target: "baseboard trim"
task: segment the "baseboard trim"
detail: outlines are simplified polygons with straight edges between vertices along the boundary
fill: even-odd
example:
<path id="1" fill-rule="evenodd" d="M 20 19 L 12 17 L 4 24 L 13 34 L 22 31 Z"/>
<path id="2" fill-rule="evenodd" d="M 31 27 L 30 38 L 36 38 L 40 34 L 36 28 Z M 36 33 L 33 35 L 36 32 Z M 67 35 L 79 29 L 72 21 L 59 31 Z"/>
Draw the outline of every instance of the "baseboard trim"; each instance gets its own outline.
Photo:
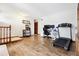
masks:
<path id="1" fill-rule="evenodd" d="M 18 36 L 11 36 L 11 38 L 20 37 Z"/>

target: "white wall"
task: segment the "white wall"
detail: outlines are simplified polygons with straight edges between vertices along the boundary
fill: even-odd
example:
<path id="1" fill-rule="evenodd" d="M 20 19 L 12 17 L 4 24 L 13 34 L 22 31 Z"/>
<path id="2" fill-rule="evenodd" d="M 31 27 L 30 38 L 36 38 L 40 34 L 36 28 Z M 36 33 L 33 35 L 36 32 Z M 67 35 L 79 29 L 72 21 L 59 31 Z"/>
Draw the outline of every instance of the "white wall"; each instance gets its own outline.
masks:
<path id="1" fill-rule="evenodd" d="M 73 26 L 72 29 L 73 34 L 72 32 L 73 38 L 73 42 L 75 39 L 75 35 L 77 28 L 76 30 L 77 24 L 77 4 L 72 4 L 70 9 L 67 9 L 53 14 L 52 12 L 52 15 L 46 16 L 41 18 L 43 18 L 42 22 L 41 20 L 40 23 L 40 29 L 42 30 L 38 31 L 42 34 L 40 35 L 43 35 L 43 29 L 42 29 L 45 24 L 51 24 L 52 25 L 53 24 L 57 26 L 59 23 L 63 23 L 67 22 L 68 23 L 72 23 Z M 61 8 L 63 7 L 58 7 Z M 66 33 L 66 32 L 65 31 L 65 33 Z M 64 33 L 63 34 L 64 36 Z"/>
<path id="2" fill-rule="evenodd" d="M 54 5 L 53 4 L 48 7 L 52 6 L 51 7 L 50 9 L 52 9 L 51 11 L 51 15 L 49 14 L 45 13 L 47 12 L 43 13 L 44 9 L 45 11 L 46 9 L 46 6 L 42 6 L 45 7 L 45 9 L 43 7 L 43 11 L 41 9 L 42 12 L 39 11 L 41 10 L 38 10 L 40 14 L 39 15 L 39 16 L 34 15 L 36 16 L 35 17 L 37 18 L 31 18 L 33 15 L 34 17 L 33 13 L 31 16 L 29 20 L 31 21 L 31 31 L 33 36 L 34 32 L 34 23 L 33 19 L 38 19 L 39 25 L 38 33 L 42 35 L 43 35 L 43 26 L 46 24 L 55 24 L 56 25 L 63 22 L 69 22 L 73 24 L 73 40 L 75 40 L 74 37 L 75 39 L 75 34 L 74 34 L 76 30 L 75 27 L 77 27 L 77 4 L 74 3 L 70 4 L 65 4 L 59 5 L 61 4 L 56 5 L 55 3 L 55 5 L 57 8 L 54 7 Z M 26 9 L 25 8 L 25 13 L 21 11 L 18 12 L 19 11 L 14 12 L 16 11 L 13 11 L 13 8 L 11 12 L 10 10 L 10 13 L 6 12 L 7 13 L 3 12 L 7 10 L 4 8 L 2 9 L 0 9 L 0 10 L 4 11 L 0 13 L 0 21 L 8 23 L 12 25 L 12 36 L 22 36 L 22 29 L 24 29 L 24 23 L 23 25 L 21 20 L 22 20 L 25 18 L 21 18 L 21 17 L 25 17 L 26 20 L 27 18 L 28 20 L 28 18 L 24 16 L 28 16 L 27 11 L 26 13 Z M 33 12 L 34 12 L 34 10 L 30 10 Z M 47 16 L 45 16 L 45 14 L 49 15 Z M 48 13 L 49 13 L 50 10 L 48 10 Z M 16 18 L 19 16 L 20 18 Z M 19 9 L 18 7 L 16 10 Z M 53 7 L 55 8 L 53 10 Z M 57 11 L 54 10 L 56 9 Z M 21 12 L 22 14 L 20 15 Z M 41 16 L 42 14 L 42 18 Z M 6 5 L 5 6 L 6 8 Z M 64 8 L 66 9 L 63 9 Z M 62 9 L 64 10 L 61 10 Z"/>
<path id="3" fill-rule="evenodd" d="M 13 16 L 15 17 L 8 16 L 7 18 L 5 17 L 6 15 L 3 16 L 2 14 L 0 17 L 0 22 L 1 22 L 11 25 L 11 35 L 14 36 L 22 36 L 22 30 L 25 29 L 25 26 L 22 22 L 22 20 L 25 18 L 17 18 L 17 16 Z M 30 19 L 32 18 L 29 19 L 31 23 L 31 31 L 33 36 L 34 31 L 33 27 L 34 29 L 34 24 L 32 20 Z M 26 20 L 29 18 L 25 17 Z"/>

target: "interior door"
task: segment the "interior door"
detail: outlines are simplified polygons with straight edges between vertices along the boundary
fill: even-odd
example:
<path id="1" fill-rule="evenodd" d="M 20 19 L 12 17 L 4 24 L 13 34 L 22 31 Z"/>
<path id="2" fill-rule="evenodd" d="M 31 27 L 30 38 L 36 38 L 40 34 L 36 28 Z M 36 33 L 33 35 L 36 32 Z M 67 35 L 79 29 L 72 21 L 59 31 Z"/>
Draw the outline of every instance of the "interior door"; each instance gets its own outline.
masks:
<path id="1" fill-rule="evenodd" d="M 38 34 L 38 22 L 36 18 L 34 21 L 34 34 Z"/>
<path id="2" fill-rule="evenodd" d="M 78 29 L 77 29 L 79 33 L 79 5 L 78 3 L 77 14 L 77 21 Z"/>
<path id="3" fill-rule="evenodd" d="M 76 41 L 76 55 L 78 55 L 79 57 L 79 5 L 78 3 L 77 12 L 77 30 Z"/>

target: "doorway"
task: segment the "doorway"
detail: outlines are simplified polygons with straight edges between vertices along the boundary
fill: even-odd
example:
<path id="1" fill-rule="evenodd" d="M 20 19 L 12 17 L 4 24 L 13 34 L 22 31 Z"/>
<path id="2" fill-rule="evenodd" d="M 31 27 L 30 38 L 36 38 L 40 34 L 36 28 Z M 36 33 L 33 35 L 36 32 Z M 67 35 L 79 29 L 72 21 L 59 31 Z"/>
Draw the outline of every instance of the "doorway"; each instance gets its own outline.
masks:
<path id="1" fill-rule="evenodd" d="M 38 23 L 37 19 L 34 19 L 34 34 L 38 34 Z"/>

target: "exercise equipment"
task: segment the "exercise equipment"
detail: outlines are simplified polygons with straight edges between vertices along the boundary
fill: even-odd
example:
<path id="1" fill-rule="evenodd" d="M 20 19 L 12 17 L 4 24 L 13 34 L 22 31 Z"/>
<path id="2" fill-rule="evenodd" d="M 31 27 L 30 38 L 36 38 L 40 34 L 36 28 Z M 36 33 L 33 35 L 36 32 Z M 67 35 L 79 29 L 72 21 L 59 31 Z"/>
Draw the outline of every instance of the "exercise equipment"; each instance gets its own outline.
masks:
<path id="1" fill-rule="evenodd" d="M 44 25 L 43 32 L 44 30 L 43 35 L 44 33 L 44 37 L 51 38 L 48 36 L 52 34 L 50 33 L 51 31 L 55 26 L 53 25 Z"/>
<path id="2" fill-rule="evenodd" d="M 23 20 L 23 24 L 25 24 L 25 29 L 23 29 L 23 37 L 27 37 L 31 36 L 31 27 L 30 26 L 31 24 L 29 20 Z"/>
<path id="3" fill-rule="evenodd" d="M 62 23 L 58 25 L 58 39 L 57 37 L 53 43 L 53 46 L 56 46 L 64 48 L 65 50 L 69 50 L 70 48 L 70 46 L 72 42 L 72 24 L 68 23 Z"/>

